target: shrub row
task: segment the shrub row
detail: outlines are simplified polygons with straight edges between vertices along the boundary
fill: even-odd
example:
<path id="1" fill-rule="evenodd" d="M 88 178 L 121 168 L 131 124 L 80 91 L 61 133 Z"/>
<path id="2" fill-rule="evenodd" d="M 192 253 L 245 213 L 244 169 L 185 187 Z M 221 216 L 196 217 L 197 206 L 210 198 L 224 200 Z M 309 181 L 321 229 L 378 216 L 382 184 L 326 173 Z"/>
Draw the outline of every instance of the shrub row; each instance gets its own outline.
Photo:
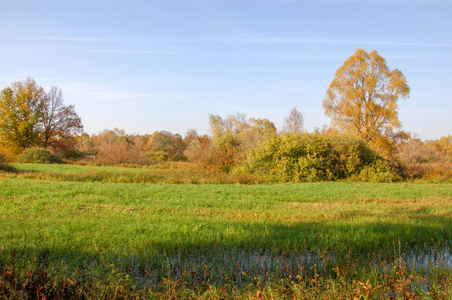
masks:
<path id="1" fill-rule="evenodd" d="M 237 174 L 256 175 L 267 180 L 275 182 L 282 182 L 325 181 L 346 179 L 350 180 L 363 181 L 391 182 L 399 179 L 383 158 L 370 149 L 365 143 L 351 136 L 335 135 L 328 135 L 317 133 L 306 133 L 298 134 L 289 133 L 281 135 L 272 136 L 244 155 L 234 155 L 238 146 L 227 139 L 212 149 L 226 155 L 213 155 L 217 160 L 207 159 L 206 163 L 224 167 L 215 171 L 220 172 L 227 168 L 226 172 L 232 171 Z M 23 151 L 17 162 L 49 164 L 62 162 L 61 158 L 48 150 L 39 148 L 33 148 Z"/>

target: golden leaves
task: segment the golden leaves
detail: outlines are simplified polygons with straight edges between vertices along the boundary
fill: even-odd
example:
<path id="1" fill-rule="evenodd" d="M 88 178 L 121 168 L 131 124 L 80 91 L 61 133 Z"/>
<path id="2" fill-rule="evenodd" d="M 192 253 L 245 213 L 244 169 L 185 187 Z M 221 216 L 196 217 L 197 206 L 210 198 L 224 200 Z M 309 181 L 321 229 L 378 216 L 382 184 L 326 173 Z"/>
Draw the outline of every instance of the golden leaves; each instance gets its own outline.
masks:
<path id="1" fill-rule="evenodd" d="M 397 69 L 390 71 L 386 64 L 385 59 L 374 50 L 368 53 L 362 49 L 358 49 L 355 54 L 348 58 L 336 72 L 335 77 L 328 88 L 323 104 L 326 115 L 331 118 L 332 124 L 338 130 L 355 135 L 376 149 L 385 144 L 390 144 L 391 133 L 400 128 L 397 111 L 398 107 L 397 102 L 399 98 L 407 98 L 410 90 L 403 74 Z"/>

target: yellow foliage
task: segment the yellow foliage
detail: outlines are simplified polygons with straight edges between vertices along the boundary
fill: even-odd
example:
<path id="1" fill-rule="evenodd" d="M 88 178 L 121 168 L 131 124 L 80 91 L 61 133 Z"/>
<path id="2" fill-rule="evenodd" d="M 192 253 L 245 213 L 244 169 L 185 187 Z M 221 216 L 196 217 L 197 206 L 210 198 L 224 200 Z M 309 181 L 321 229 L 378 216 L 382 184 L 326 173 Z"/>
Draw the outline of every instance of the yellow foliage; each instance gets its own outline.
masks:
<path id="1" fill-rule="evenodd" d="M 31 78 L 25 79 L 27 80 L 14 82 L 11 87 L 7 87 L 0 92 L 0 145 L 8 149 L 8 151 L 16 155 L 22 152 L 24 149 L 36 146 L 51 147 L 55 149 L 62 150 L 66 149 L 71 146 L 72 135 L 81 132 L 83 128 L 80 118 L 75 112 L 74 106 L 70 105 L 66 107 L 63 103 L 62 91 L 53 86 L 48 93 L 41 87 L 36 84 L 35 80 Z"/>
<path id="2" fill-rule="evenodd" d="M 34 145 L 38 140 L 38 124 L 39 116 L 38 109 L 45 94 L 44 90 L 32 79 L 28 77 L 26 81 L 13 83 L 12 88 L 6 88 L 1 91 L 0 98 L 0 141 L 3 146 L 9 149 L 10 152 L 17 154 L 26 148 Z"/>
<path id="3" fill-rule="evenodd" d="M 2 163 L 14 161 L 17 155 L 16 155 L 14 151 L 10 151 L 12 150 L 9 148 L 0 146 L 0 166 Z"/>
<path id="4" fill-rule="evenodd" d="M 384 155 L 391 152 L 394 138 L 401 125 L 398 118 L 398 106 L 397 102 L 399 98 L 408 98 L 410 89 L 402 72 L 396 69 L 391 71 L 386 64 L 385 60 L 374 50 L 368 53 L 362 49 L 358 49 L 355 54 L 348 58 L 336 72 L 335 77 L 328 88 L 326 97 L 323 102 L 326 115 L 331 118 L 332 126 L 345 133 L 352 134 L 369 143 L 371 147 Z"/>
<path id="5" fill-rule="evenodd" d="M 448 136 L 441 137 L 437 143 L 440 150 L 443 154 L 448 156 L 452 156 L 452 135 L 448 135 Z"/>
<path id="6" fill-rule="evenodd" d="M 326 180 L 349 179 L 367 181 L 392 181 L 398 179 L 382 158 L 368 148 L 364 142 L 354 137 L 341 135 L 332 135 L 303 133 L 299 134 L 291 133 L 270 137 L 256 148 L 250 151 L 240 167 L 235 170 L 240 173 L 264 175 L 273 180 L 283 182 L 317 181 Z"/>

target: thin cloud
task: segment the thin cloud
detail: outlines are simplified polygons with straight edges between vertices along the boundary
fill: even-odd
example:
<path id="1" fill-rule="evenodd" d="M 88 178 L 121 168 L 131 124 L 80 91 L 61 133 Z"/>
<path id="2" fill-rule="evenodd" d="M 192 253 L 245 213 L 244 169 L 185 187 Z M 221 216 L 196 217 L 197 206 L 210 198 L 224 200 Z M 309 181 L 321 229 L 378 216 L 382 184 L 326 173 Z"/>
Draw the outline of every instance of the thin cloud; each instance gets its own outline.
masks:
<path id="1" fill-rule="evenodd" d="M 74 49 L 66 50 L 61 50 L 47 49 L 43 50 L 27 49 L 8 49 L 7 52 L 22 53 L 70 53 L 104 54 L 121 55 L 146 55 L 169 56 L 176 56 L 209 57 L 232 58 L 245 58 L 268 59 L 293 59 L 298 60 L 325 59 L 343 59 L 343 56 L 335 55 L 325 55 L 321 56 L 315 55 L 242 55 L 225 54 L 184 52 L 160 51 L 140 50 L 117 50 L 113 49 L 73 50 Z"/>
<path id="2" fill-rule="evenodd" d="M 317 2 L 330 3 L 372 3 L 378 4 L 385 3 L 406 3 L 410 4 L 417 3 L 424 3 L 426 0 L 229 0 L 232 2 L 241 3 L 239 2 L 250 3 L 303 3 L 307 3 L 311 2 L 313 3 Z M 444 0 L 429 0 L 429 3 L 440 3 L 440 4 L 444 3 L 449 4 Z M 222 1 L 218 0 L 216 1 Z"/>
<path id="3" fill-rule="evenodd" d="M 236 55 L 224 54 L 202 53 L 173 52 L 156 51 L 136 50 L 80 50 L 78 51 L 73 51 L 71 52 L 86 53 L 111 54 L 135 54 L 162 55 L 189 56 L 200 56 L 219 57 L 242 58 L 252 58 L 275 59 L 342 59 L 344 56 L 334 55 L 327 55 L 323 56 L 309 55 L 304 56 L 300 55 Z"/>
<path id="4" fill-rule="evenodd" d="M 452 59 L 452 56 L 443 56 L 439 55 L 437 56 L 432 55 L 428 56 L 388 56 L 387 59 L 407 60 L 448 60 Z"/>
<path id="5" fill-rule="evenodd" d="M 339 39 L 321 38 L 286 37 L 257 37 L 235 38 L 199 38 L 177 39 L 149 39 L 145 38 L 137 39 L 122 39 L 110 38 L 88 37 L 53 36 L 21 36 L 17 37 L 9 37 L 15 39 L 43 40 L 64 41 L 68 41 L 86 43 L 119 42 L 117 43 L 135 42 L 144 43 L 148 42 L 157 43 L 235 43 L 295 43 L 318 44 L 332 44 L 355 45 L 372 45 L 395 46 L 435 47 L 451 47 L 451 44 L 441 44 L 419 43 L 392 41 L 364 40 Z M 141 53 L 137 51 L 133 53 Z"/>
<path id="6" fill-rule="evenodd" d="M 9 37 L 12 39 L 33 40 L 41 40 L 62 41 L 82 42 L 86 43 L 95 42 L 137 42 L 137 40 L 125 39 L 107 38 L 85 37 L 80 37 L 60 36 L 21 36 L 17 37 Z"/>
<path id="7" fill-rule="evenodd" d="M 187 56 L 206 55 L 204 54 L 187 53 L 183 52 L 172 52 L 158 51 L 136 50 L 110 50 L 106 49 L 108 50 L 85 50 L 73 51 L 74 52 L 85 53 L 112 54 L 139 54 L 160 55 L 174 55 Z"/>
<path id="8" fill-rule="evenodd" d="M 233 42 L 256 43 L 297 43 L 320 44 L 341 44 L 376 45 L 399 46 L 413 46 L 436 47 L 449 47 L 452 45 L 446 44 L 435 44 L 417 43 L 403 42 L 385 41 L 363 40 L 338 39 L 318 38 L 300 38 L 296 37 L 292 38 L 280 38 L 276 37 L 264 38 L 258 38 L 252 37 L 250 38 L 220 38 L 192 39 L 174 40 L 173 42 Z M 168 42 L 171 42 L 169 39 Z"/>

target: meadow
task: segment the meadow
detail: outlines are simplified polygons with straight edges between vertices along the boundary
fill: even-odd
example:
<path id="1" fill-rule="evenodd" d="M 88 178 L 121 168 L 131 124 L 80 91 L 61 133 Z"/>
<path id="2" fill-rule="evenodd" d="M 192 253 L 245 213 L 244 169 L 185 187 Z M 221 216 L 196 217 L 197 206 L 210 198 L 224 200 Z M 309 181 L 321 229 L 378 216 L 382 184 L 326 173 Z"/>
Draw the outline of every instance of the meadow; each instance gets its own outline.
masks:
<path id="1" fill-rule="evenodd" d="M 450 249 L 452 233 L 452 184 L 333 182 L 273 184 L 265 183 L 257 177 L 238 178 L 232 175 L 217 175 L 178 169 L 125 168 L 61 165 L 13 164 L 14 169 L 0 174 L 0 295 L 5 298 L 126 298 L 208 299 L 251 298 L 257 299 L 306 298 L 378 299 L 382 298 L 449 299 L 452 295 L 452 255 Z"/>

